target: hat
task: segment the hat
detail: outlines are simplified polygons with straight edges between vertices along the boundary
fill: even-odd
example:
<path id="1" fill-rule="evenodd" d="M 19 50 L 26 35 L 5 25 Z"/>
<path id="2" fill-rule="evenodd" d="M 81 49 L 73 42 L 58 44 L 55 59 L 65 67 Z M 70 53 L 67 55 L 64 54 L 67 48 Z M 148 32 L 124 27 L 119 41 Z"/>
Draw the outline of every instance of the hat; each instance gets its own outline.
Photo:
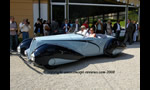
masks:
<path id="1" fill-rule="evenodd" d="M 83 24 L 81 27 L 82 30 L 82 28 L 85 29 L 85 26 Z"/>

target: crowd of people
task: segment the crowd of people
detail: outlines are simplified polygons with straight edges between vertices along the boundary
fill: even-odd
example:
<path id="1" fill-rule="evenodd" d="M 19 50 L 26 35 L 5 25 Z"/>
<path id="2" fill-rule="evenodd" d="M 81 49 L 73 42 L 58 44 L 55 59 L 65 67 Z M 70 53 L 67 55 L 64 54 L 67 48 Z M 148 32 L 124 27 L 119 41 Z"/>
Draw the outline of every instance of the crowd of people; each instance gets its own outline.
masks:
<path id="1" fill-rule="evenodd" d="M 60 34 L 59 30 L 61 29 L 62 30 L 61 34 L 64 34 L 72 32 L 84 33 L 84 35 L 86 31 L 84 31 L 89 29 L 87 36 L 92 37 L 96 37 L 96 34 L 104 34 L 111 35 L 114 33 L 112 32 L 114 29 L 115 36 L 118 40 L 120 36 L 119 36 L 122 29 L 119 20 L 112 26 L 112 24 L 110 20 L 109 20 L 106 22 L 102 22 L 101 19 L 99 19 L 95 22 L 93 24 L 91 27 L 89 27 L 88 20 L 84 20 L 84 23 L 80 25 L 78 20 L 77 18 L 74 22 L 76 23 L 68 22 L 68 21 L 66 18 L 60 28 L 60 26 L 56 20 L 52 20 L 52 22 L 49 21 L 51 20 L 44 20 L 40 18 L 38 18 L 36 23 L 34 25 L 35 29 L 34 32 L 34 36 L 44 36 Z M 23 20 L 19 25 L 19 29 L 17 25 L 17 24 L 14 19 L 16 19 L 12 16 L 10 16 L 10 51 L 16 50 L 18 43 L 18 35 L 22 34 L 22 38 L 23 40 L 29 38 L 29 31 L 31 30 L 30 21 L 29 23 L 28 19 L 23 19 Z M 124 39 L 124 43 L 126 43 L 129 39 L 129 44 L 131 44 L 136 41 L 137 41 L 137 35 L 140 30 L 139 31 L 139 27 L 137 23 L 138 22 L 132 21 L 132 23 L 130 19 L 128 19 L 127 27 L 126 30 Z"/>
<path id="2" fill-rule="evenodd" d="M 21 23 L 20 21 L 19 28 L 18 27 L 17 22 L 16 22 L 14 17 L 12 16 L 10 16 L 10 52 L 15 51 L 16 51 L 17 47 L 19 43 L 18 37 L 21 33 L 22 35 L 23 40 L 29 38 L 29 31 L 31 30 L 30 21 L 29 23 L 28 19 L 23 19 L 23 20 Z M 21 30 L 18 30 L 19 29 Z"/>
<path id="3" fill-rule="evenodd" d="M 137 41 L 137 37 L 136 37 L 138 33 L 139 35 L 140 31 L 140 25 L 139 27 L 136 21 L 131 21 L 131 19 L 128 19 L 128 22 L 126 27 L 126 31 L 124 41 L 125 44 L 128 40 L 129 41 L 129 45 L 131 45 L 133 43 Z M 139 30 L 139 33 L 138 32 Z M 139 40 L 139 37 L 138 38 Z"/>

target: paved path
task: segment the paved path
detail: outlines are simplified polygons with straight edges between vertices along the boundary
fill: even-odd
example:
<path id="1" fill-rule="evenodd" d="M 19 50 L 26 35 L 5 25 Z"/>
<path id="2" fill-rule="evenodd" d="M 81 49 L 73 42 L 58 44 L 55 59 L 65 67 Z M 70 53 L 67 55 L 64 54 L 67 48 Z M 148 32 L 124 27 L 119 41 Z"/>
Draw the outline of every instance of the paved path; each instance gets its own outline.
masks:
<path id="1" fill-rule="evenodd" d="M 77 62 L 65 65 L 63 65 L 55 69 L 49 70 L 44 70 L 42 69 L 29 64 L 31 66 L 28 66 L 24 63 L 22 59 L 15 55 L 11 55 L 10 58 L 10 90 L 140 90 L 140 44 L 141 43 L 137 42 L 132 45 L 128 45 L 126 50 L 124 50 L 122 54 L 115 58 L 111 58 L 104 56 L 102 56 L 87 58 Z"/>

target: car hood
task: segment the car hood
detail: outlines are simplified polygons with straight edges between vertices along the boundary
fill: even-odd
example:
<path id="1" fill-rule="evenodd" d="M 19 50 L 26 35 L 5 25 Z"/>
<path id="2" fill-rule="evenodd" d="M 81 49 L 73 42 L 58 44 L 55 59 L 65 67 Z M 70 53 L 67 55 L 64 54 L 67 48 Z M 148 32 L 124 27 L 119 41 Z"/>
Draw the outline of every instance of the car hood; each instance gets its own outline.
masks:
<path id="1" fill-rule="evenodd" d="M 105 41 L 108 41 L 106 40 L 113 37 L 107 36 L 105 37 L 107 38 L 103 37 L 102 38 L 103 34 L 100 38 L 88 38 L 78 34 L 74 34 L 74 33 L 72 34 L 63 34 L 59 35 L 45 36 L 37 37 L 33 38 L 33 39 L 30 45 L 29 50 L 27 50 L 28 52 L 27 51 L 28 57 L 29 60 L 30 58 L 30 57 L 33 51 L 40 46 L 44 44 L 50 44 L 66 47 L 70 48 L 74 47 L 72 45 L 74 44 L 70 43 L 70 42 L 75 40 L 76 41 L 80 41 L 81 39 L 82 43 L 85 39 L 86 41 L 88 40 L 93 41 L 92 43 L 97 43 L 99 42 L 95 42 L 92 40 L 99 39 L 97 40 L 102 40 L 101 42 L 105 43 Z M 74 49 L 78 51 L 76 52 L 82 52 L 82 50 L 76 49 Z M 65 42 L 65 41 L 69 41 L 69 42 Z M 83 46 L 82 44 L 81 46 Z"/>
<path id="2" fill-rule="evenodd" d="M 69 40 L 78 39 L 82 39 L 84 37 L 82 35 L 74 34 L 60 34 L 62 35 L 57 35 L 47 36 L 35 37 L 36 40 L 40 41 L 43 40 L 41 41 L 46 40 Z"/>
<path id="3" fill-rule="evenodd" d="M 28 50 L 27 49 L 28 59 L 30 59 L 30 57 L 33 51 L 40 46 L 44 44 L 53 44 L 58 45 L 56 44 L 60 45 L 61 43 L 61 46 L 65 46 L 67 45 L 63 43 L 64 41 L 65 39 L 65 41 L 72 40 L 82 40 L 83 38 L 83 36 L 82 35 L 74 34 L 62 34 L 60 35 L 56 35 L 48 36 L 34 37 L 32 41 Z"/>

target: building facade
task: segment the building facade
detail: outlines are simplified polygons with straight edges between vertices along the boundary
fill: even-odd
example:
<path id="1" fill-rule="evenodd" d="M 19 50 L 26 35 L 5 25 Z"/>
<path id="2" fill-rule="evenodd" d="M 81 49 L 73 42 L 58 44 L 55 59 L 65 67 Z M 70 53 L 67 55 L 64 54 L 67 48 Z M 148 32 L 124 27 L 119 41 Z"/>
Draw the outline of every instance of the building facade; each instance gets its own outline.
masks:
<path id="1" fill-rule="evenodd" d="M 61 23 L 65 19 L 74 19 L 76 18 L 81 19 L 84 17 L 93 17 L 93 21 L 94 19 L 94 17 L 98 15 L 102 15 L 103 20 L 105 16 L 104 14 L 109 14 L 109 13 L 125 11 L 128 4 L 128 7 L 139 8 L 140 4 L 140 0 L 10 0 L 10 16 L 14 16 L 17 23 L 19 26 L 19 24 L 24 18 L 28 18 L 31 26 L 32 28 L 29 33 L 30 37 L 33 37 L 34 35 L 34 24 L 39 17 L 43 19 L 44 20 L 48 20 L 48 19 L 52 21 L 52 19 L 57 19 L 57 21 Z"/>
<path id="2" fill-rule="evenodd" d="M 31 26 L 32 27 L 29 33 L 30 36 L 28 37 L 33 37 L 34 35 L 34 24 L 39 16 L 39 14 L 38 10 L 39 12 L 38 8 L 39 10 L 38 5 L 38 0 L 10 0 L 10 16 L 14 16 L 15 18 L 15 20 L 17 23 L 19 27 L 19 23 L 23 21 L 23 19 L 28 18 Z M 46 19 L 46 21 L 48 16 L 47 13 L 49 11 L 45 11 L 47 10 L 47 5 L 48 1 L 47 3 L 48 0 L 41 0 L 41 12 L 42 10 L 41 14 L 41 18 Z M 18 29 L 19 31 L 19 28 Z"/>

